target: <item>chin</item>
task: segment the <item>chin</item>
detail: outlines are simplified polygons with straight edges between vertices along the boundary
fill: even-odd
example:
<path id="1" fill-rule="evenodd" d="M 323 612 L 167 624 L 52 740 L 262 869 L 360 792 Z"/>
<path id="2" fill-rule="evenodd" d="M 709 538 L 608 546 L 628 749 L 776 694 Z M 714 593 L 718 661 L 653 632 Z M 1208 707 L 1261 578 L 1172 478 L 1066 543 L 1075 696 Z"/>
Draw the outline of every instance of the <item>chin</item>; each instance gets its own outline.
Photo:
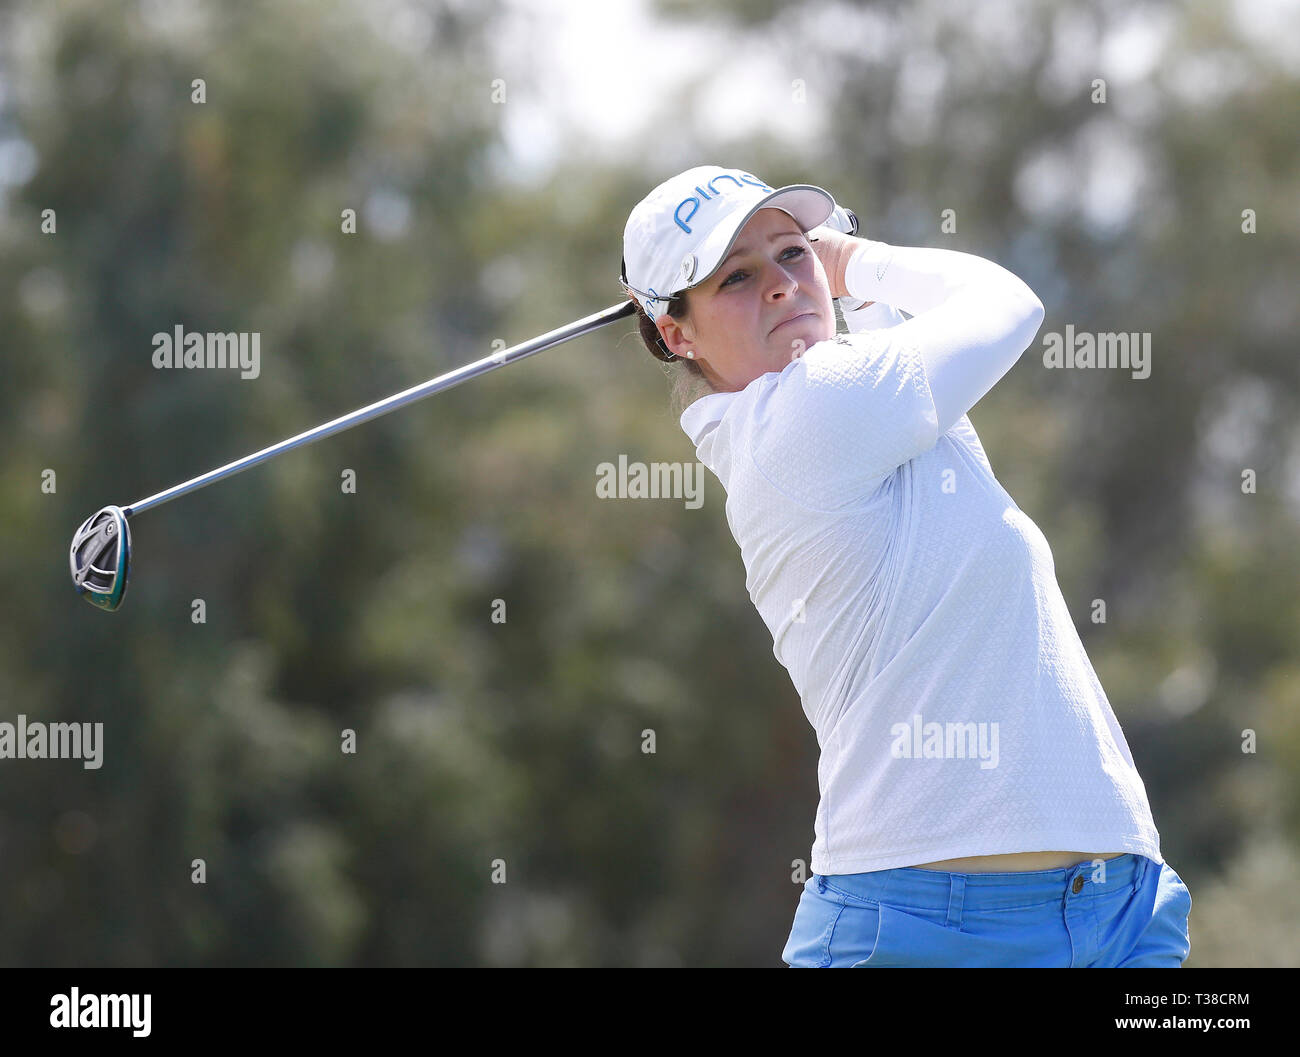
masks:
<path id="1" fill-rule="evenodd" d="M 782 339 L 778 347 L 779 351 L 778 355 L 783 358 L 783 362 L 788 362 L 803 355 L 806 350 L 822 341 L 828 340 L 834 334 L 823 334 L 821 325 L 798 329 Z"/>

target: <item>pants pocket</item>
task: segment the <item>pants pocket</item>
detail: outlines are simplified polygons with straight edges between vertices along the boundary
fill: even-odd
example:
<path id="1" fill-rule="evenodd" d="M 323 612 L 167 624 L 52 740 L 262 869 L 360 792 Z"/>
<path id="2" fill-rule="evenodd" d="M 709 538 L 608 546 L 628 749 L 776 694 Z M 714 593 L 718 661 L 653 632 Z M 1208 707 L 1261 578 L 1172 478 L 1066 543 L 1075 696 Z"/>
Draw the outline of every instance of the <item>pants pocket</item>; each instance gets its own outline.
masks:
<path id="1" fill-rule="evenodd" d="M 854 967 L 935 967 L 955 964 L 964 938 L 961 933 L 906 909 L 882 903 L 878 905 L 878 926 L 875 941 L 868 956 L 852 963 Z"/>
<path id="2" fill-rule="evenodd" d="M 1140 933 L 1125 956 L 1117 963 L 1119 967 L 1134 968 L 1180 968 L 1190 953 L 1189 923 L 1192 900 L 1189 891 L 1179 876 L 1169 866 L 1163 866 L 1153 896 L 1145 912 Z"/>
<path id="3" fill-rule="evenodd" d="M 789 938 L 782 953 L 782 959 L 789 967 L 848 967 L 869 956 L 874 949 L 879 925 L 879 912 L 874 903 L 846 897 L 832 889 L 818 891 L 815 878 L 806 885 L 798 906 Z"/>

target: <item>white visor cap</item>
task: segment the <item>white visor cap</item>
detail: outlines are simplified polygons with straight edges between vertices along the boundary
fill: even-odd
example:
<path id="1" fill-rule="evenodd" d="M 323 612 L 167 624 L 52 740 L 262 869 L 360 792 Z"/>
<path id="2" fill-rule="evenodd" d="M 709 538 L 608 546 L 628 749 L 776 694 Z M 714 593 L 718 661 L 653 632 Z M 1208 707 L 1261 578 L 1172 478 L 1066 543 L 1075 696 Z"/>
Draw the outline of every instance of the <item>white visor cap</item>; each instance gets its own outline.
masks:
<path id="1" fill-rule="evenodd" d="M 798 184 L 774 189 L 749 172 L 715 166 L 698 166 L 673 177 L 652 190 L 632 211 L 625 226 L 622 281 L 653 321 L 662 313 L 673 296 L 705 281 L 728 255 L 742 227 L 761 208 L 778 208 L 790 215 L 804 232 L 824 224 L 835 209 L 834 199 L 827 191 L 814 185 Z"/>

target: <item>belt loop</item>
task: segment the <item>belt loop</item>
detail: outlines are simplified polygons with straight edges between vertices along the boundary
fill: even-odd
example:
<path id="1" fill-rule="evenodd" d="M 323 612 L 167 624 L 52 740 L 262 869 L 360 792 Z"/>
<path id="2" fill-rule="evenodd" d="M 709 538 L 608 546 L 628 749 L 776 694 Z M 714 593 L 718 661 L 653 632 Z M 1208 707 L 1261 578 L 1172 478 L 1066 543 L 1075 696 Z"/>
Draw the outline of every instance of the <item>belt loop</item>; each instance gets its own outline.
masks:
<path id="1" fill-rule="evenodd" d="M 961 923 L 964 900 L 964 892 L 966 879 L 964 874 L 952 873 L 950 877 L 950 896 L 947 914 L 947 926 L 952 927 L 960 927 Z"/>

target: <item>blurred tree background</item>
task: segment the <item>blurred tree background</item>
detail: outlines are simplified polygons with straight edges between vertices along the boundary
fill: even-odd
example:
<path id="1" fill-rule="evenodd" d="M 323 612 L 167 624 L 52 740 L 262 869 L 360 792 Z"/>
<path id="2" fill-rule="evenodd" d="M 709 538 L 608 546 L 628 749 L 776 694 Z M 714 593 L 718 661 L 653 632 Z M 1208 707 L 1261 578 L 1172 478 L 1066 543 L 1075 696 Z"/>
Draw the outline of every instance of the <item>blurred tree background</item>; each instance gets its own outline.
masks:
<path id="1" fill-rule="evenodd" d="M 1043 331 L 1150 331 L 1152 372 L 1045 370 L 1038 343 L 972 414 L 999 478 L 1051 541 L 1062 589 L 1145 780 L 1166 856 L 1192 889 L 1192 966 L 1296 965 L 1300 937 L 1300 601 L 1297 301 L 1300 21 L 1294 4 L 1057 2 L 831 4 L 776 1 L 634 6 L 656 31 L 588 37 L 592 50 L 539 44 L 557 4 L 59 1 L 0 5 L 0 567 L 14 607 L 0 614 L 0 719 L 104 723 L 104 762 L 0 760 L 0 963 L 8 965 L 780 965 L 816 807 L 816 741 L 747 593 L 720 486 L 705 472 L 704 505 L 595 498 L 599 462 L 693 460 L 658 368 L 626 326 L 561 347 L 149 513 L 132 523 L 136 561 L 126 606 L 109 617 L 75 598 L 65 554 L 74 527 L 104 503 L 127 503 L 385 395 L 614 303 L 624 218 L 648 188 L 690 164 L 739 165 L 775 183 L 816 181 L 858 211 L 871 238 L 977 252 L 1023 276 L 1048 307 Z M 154 370 L 151 335 L 175 328 L 261 333 L 261 373 Z M 628 72 L 583 90 L 610 97 L 640 135 L 614 147 L 560 112 L 572 77 L 600 59 Z M 685 39 L 696 49 L 690 76 L 673 75 L 664 50 Z M 559 150 L 526 158 L 520 146 L 549 135 Z"/>

